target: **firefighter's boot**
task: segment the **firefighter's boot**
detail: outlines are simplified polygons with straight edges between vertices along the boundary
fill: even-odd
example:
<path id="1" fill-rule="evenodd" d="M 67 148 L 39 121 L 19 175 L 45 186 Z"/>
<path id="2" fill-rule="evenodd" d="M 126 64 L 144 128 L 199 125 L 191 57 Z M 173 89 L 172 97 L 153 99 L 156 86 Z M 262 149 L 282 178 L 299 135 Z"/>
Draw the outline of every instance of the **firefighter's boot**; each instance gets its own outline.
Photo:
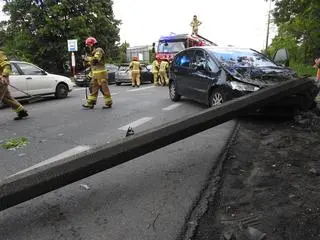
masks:
<path id="1" fill-rule="evenodd" d="M 94 104 L 89 104 L 87 103 L 82 105 L 84 109 L 93 109 L 94 108 Z"/>
<path id="2" fill-rule="evenodd" d="M 14 118 L 14 120 L 20 120 L 26 117 L 28 117 L 28 114 L 26 110 L 22 109 L 21 111 L 17 112 L 17 117 Z"/>
<path id="3" fill-rule="evenodd" d="M 110 94 L 111 93 L 107 94 L 104 96 L 105 102 L 105 106 L 104 104 L 103 109 L 107 109 L 112 108 L 112 103 L 113 105 L 112 99 Z"/>

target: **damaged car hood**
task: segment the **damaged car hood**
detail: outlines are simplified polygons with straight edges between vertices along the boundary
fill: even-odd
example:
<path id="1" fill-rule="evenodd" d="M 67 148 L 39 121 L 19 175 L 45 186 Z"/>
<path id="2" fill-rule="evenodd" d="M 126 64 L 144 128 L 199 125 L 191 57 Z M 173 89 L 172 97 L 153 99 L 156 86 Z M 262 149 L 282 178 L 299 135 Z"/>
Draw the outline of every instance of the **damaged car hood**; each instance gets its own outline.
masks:
<path id="1" fill-rule="evenodd" d="M 264 87 L 276 84 L 296 77 L 296 73 L 291 69 L 279 66 L 257 67 L 251 67 L 235 66 L 226 64 L 222 64 L 223 68 L 234 78 L 239 81 L 250 84 L 260 87 Z"/>

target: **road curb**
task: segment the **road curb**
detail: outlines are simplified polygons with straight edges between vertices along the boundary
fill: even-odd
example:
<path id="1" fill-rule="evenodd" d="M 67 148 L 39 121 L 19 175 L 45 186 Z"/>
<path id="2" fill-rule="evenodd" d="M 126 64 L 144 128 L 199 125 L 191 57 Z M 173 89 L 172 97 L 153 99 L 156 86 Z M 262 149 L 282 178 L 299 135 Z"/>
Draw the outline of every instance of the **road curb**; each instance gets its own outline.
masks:
<path id="1" fill-rule="evenodd" d="M 185 223 L 181 229 L 179 236 L 178 235 L 177 240 L 191 240 L 194 235 L 199 224 L 199 221 L 206 212 L 208 208 L 208 203 L 213 201 L 217 196 L 219 194 L 222 183 L 223 167 L 227 159 L 229 158 L 230 150 L 236 139 L 240 128 L 240 123 L 237 119 L 234 127 L 227 141 L 218 158 L 217 163 L 213 167 L 211 171 L 208 176 L 207 181 L 203 188 L 201 189 L 197 198 L 191 208 L 186 218 Z"/>

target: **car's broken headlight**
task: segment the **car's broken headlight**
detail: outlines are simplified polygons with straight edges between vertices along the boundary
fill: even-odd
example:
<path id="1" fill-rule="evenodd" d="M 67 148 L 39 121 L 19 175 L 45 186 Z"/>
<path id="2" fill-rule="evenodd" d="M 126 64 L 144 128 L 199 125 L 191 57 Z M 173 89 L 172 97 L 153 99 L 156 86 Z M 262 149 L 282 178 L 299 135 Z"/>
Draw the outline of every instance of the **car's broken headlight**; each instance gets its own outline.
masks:
<path id="1" fill-rule="evenodd" d="M 258 87 L 251 85 L 235 81 L 231 81 L 230 83 L 233 90 L 244 91 L 255 91 L 259 90 L 259 87 Z"/>

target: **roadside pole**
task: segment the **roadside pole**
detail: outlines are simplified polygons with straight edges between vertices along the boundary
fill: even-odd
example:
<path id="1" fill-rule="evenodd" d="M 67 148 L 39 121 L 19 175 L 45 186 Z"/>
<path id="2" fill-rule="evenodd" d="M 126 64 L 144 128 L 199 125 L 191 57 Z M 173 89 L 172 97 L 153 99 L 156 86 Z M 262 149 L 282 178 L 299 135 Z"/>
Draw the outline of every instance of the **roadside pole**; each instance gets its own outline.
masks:
<path id="1" fill-rule="evenodd" d="M 75 59 L 75 55 L 74 52 L 77 52 L 78 50 L 78 48 L 77 39 L 69 39 L 71 40 L 67 40 L 68 48 L 68 52 L 71 52 L 71 59 L 72 75 L 74 80 L 75 78 L 76 73 L 75 70 L 76 63 Z"/>
<path id="2" fill-rule="evenodd" d="M 75 60 L 75 55 L 73 51 L 71 54 L 71 58 L 72 72 L 74 79 L 76 74 L 75 72 L 75 68 L 76 64 L 75 66 L 76 61 Z"/>

